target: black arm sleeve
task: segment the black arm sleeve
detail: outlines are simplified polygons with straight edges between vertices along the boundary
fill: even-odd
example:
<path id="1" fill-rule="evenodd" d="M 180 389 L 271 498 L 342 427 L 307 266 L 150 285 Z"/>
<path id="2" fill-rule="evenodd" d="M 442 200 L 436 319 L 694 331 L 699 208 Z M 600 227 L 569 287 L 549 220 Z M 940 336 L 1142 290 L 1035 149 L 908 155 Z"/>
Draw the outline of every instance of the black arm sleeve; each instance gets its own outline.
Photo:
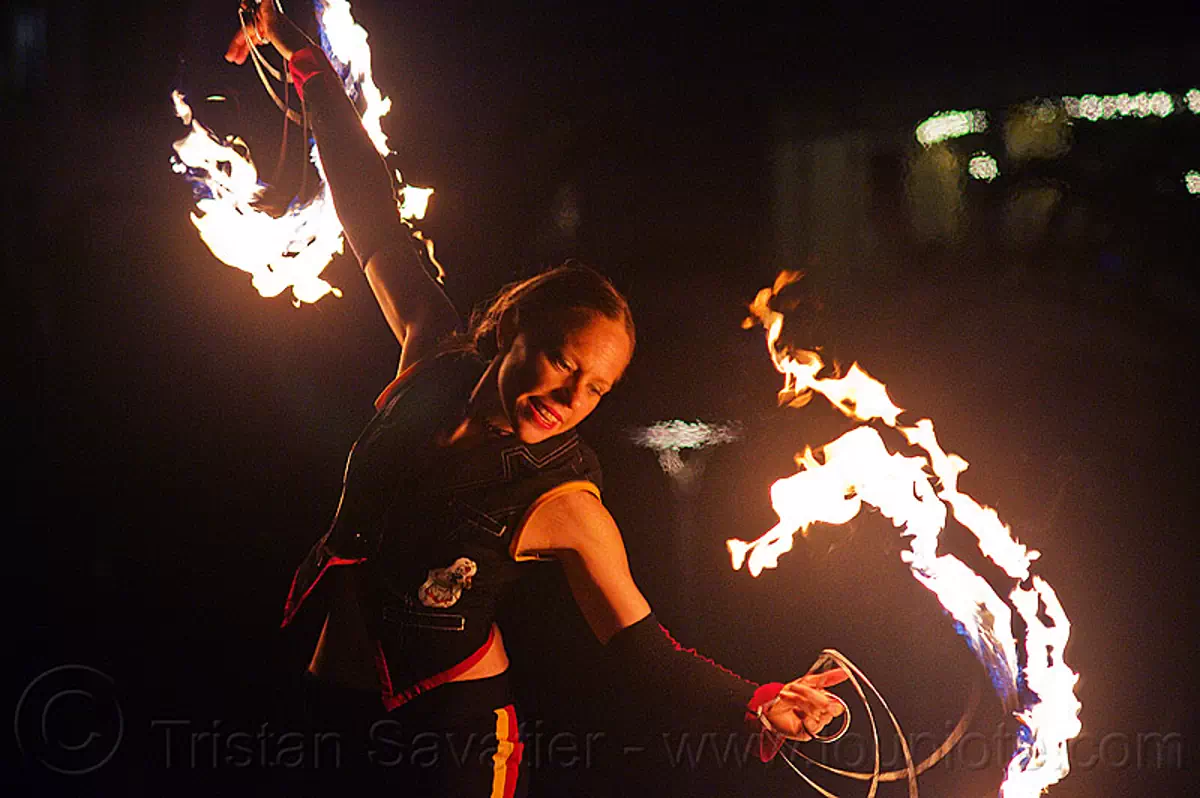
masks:
<path id="1" fill-rule="evenodd" d="M 321 160 L 337 214 L 352 248 L 364 268 L 371 256 L 400 236 L 411 239 L 411 230 L 399 220 L 392 178 L 385 162 L 375 149 L 337 75 L 321 53 L 320 56 L 329 69 L 307 79 L 303 88 L 304 108 L 318 144 Z M 314 47 L 314 55 L 320 50 Z"/>
<path id="2" fill-rule="evenodd" d="M 617 633 L 606 646 L 606 651 L 622 685 L 635 693 L 634 698 L 640 703 L 668 711 L 674 716 L 711 727 L 742 728 L 748 706 L 759 686 L 693 651 L 680 646 L 652 614 Z"/>

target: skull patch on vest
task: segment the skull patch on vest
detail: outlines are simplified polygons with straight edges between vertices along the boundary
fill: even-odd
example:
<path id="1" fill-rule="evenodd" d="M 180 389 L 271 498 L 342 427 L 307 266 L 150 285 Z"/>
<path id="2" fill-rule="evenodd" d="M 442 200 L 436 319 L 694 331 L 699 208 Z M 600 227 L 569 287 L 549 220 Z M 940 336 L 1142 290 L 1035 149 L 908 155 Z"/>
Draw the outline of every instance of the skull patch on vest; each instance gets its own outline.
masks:
<path id="1" fill-rule="evenodd" d="M 477 572 L 477 564 L 469 558 L 459 558 L 449 567 L 429 570 L 427 579 L 418 591 L 418 597 L 423 605 L 434 608 L 444 608 L 452 606 L 460 599 L 463 590 L 470 589 L 473 577 Z"/>

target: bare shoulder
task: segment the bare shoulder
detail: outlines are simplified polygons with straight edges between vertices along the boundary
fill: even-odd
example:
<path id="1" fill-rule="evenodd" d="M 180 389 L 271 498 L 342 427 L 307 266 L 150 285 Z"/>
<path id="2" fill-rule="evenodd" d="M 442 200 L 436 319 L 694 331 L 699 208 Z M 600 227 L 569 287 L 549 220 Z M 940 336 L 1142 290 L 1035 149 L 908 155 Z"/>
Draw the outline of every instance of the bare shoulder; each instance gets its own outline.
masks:
<path id="1" fill-rule="evenodd" d="M 559 495 L 540 506 L 528 520 L 521 533 L 521 549 L 532 552 L 581 551 L 616 546 L 623 549 L 620 533 L 615 521 L 600 499 L 590 491 L 578 490 Z"/>
<path id="2" fill-rule="evenodd" d="M 560 561 L 577 604 L 600 642 L 605 643 L 617 632 L 645 617 L 650 611 L 650 606 L 633 581 L 620 532 L 612 516 L 597 496 L 588 491 L 581 490 L 565 493 L 548 501 L 534 512 L 521 534 L 522 551 L 550 554 Z"/>

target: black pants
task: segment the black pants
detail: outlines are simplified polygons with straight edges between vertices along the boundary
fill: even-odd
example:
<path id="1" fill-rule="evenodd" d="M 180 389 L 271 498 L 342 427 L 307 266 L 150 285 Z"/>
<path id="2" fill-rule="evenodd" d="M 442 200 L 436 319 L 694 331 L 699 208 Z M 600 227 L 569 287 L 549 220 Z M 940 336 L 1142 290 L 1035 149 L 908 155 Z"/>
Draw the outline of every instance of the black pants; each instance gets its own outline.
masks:
<path id="1" fill-rule="evenodd" d="M 314 779 L 343 790 L 361 785 L 383 789 L 385 795 L 438 796 L 445 798 L 510 798 L 524 794 L 524 779 L 518 778 L 523 749 L 506 673 L 492 678 L 444 684 L 387 713 L 377 692 L 332 686 L 310 677 L 306 685 L 306 713 L 315 747 L 321 758 L 321 766 L 313 770 Z"/>

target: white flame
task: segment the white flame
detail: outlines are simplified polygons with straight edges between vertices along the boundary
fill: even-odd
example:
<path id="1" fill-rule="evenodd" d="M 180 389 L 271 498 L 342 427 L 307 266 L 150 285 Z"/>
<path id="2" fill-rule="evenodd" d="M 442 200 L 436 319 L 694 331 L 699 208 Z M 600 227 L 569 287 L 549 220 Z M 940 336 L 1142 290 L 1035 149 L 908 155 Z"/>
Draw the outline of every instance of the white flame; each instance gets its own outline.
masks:
<path id="1" fill-rule="evenodd" d="M 780 522 L 756 541 L 727 540 L 734 569 L 746 565 L 752 576 L 777 566 L 779 556 L 791 549 L 796 531 L 803 533 L 814 523 L 842 524 L 856 516 L 864 503 L 874 506 L 910 539 L 910 548 L 901 555 L 918 581 L 932 591 L 967 636 L 975 653 L 987 667 L 1003 701 L 1019 705 L 1014 717 L 1025 727 L 1008 767 L 1002 793 L 1005 798 L 1033 798 L 1069 773 L 1067 741 L 1080 733 L 1080 704 L 1073 691 L 1078 678 L 1062 660 L 1070 626 L 1055 593 L 1043 579 L 1030 575 L 1031 564 L 1041 555 L 1018 542 L 996 512 L 958 490 L 958 476 L 969 466 L 962 457 L 943 451 L 930 420 L 924 418 L 912 426 L 896 426 L 901 409 L 892 403 L 884 387 L 855 365 L 843 378 L 817 378 L 825 366 L 816 352 L 778 346 L 784 316 L 770 307 L 773 296 L 803 275 L 785 271 L 772 288 L 761 291 L 750 310 L 767 330 L 768 348 L 778 370 L 786 376 L 782 398 L 813 392 L 823 395 L 846 416 L 865 422 L 877 419 L 897 430 L 924 455 L 906 456 L 888 451 L 878 430 L 862 424 L 821 448 L 819 456 L 809 449 L 797 457 L 798 472 L 771 485 L 771 500 Z M 957 521 L 973 533 L 983 554 L 1018 582 L 1005 603 L 985 580 L 952 555 L 937 555 L 938 538 L 946 520 L 948 506 Z M 1026 666 L 1020 671 L 1012 607 L 1025 625 Z M 1023 675 L 1025 691 L 1019 687 L 1018 674 Z M 1029 579 L 1032 589 L 1020 586 Z"/>
<path id="2" fill-rule="evenodd" d="M 333 207 L 316 145 L 310 153 L 320 181 L 316 194 L 306 202 L 295 200 L 281 216 L 273 216 L 257 206 L 265 186 L 261 182 L 246 145 L 234 136 L 222 140 L 196 120 L 182 93 L 172 93 L 177 115 L 191 129 L 186 137 L 175 143 L 174 170 L 187 176 L 197 187 L 196 210 L 191 217 L 202 238 L 218 260 L 252 274 L 252 285 L 264 296 L 276 296 L 291 287 L 295 302 L 311 303 L 330 293 L 340 297 L 340 292 L 319 276 L 334 256 L 344 251 L 342 228 Z M 391 107 L 391 101 L 380 92 L 373 79 L 366 31 L 354 22 L 347 0 L 316 0 L 315 9 L 325 51 L 342 73 L 348 91 L 361 99 L 362 122 L 376 149 L 384 156 L 391 153 L 380 123 Z M 397 203 L 402 218 L 423 219 L 432 189 L 406 186 L 397 171 L 398 184 L 402 186 Z"/>
<path id="3" fill-rule="evenodd" d="M 1079 678 L 1061 659 L 1071 630 L 1069 622 L 1051 586 L 1039 577 L 1033 576 L 1031 589 L 1015 588 L 1009 597 L 1027 625 L 1026 640 L 1027 666 L 1024 672 L 1027 686 L 1040 698 L 1017 714 L 1018 720 L 1036 733 L 1029 740 L 1019 742 L 1009 766 L 1001 794 L 1005 798 L 1036 796 L 1069 773 L 1068 741 L 1079 734 L 1081 727 L 1078 717 L 1080 706 L 1073 690 Z M 1039 604 L 1043 605 L 1050 624 L 1043 624 L 1038 616 Z"/>

